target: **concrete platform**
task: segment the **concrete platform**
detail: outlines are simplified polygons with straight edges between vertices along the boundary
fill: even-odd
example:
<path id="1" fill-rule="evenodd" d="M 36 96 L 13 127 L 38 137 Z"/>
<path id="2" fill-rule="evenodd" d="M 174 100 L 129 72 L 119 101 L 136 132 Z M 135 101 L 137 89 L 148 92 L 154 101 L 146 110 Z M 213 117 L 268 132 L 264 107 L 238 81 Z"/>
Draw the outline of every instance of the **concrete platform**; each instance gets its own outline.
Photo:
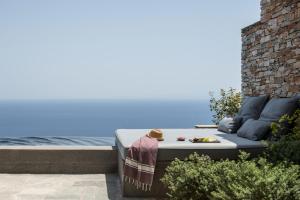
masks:
<path id="1" fill-rule="evenodd" d="M 43 174 L 84 174 L 107 173 L 117 173 L 117 152 L 114 146 L 0 146 L 0 173 L 20 173 Z"/>
<path id="2" fill-rule="evenodd" d="M 3 200 L 109 200 L 143 200 L 140 198 L 122 198 L 121 195 L 119 179 L 117 174 L 84 174 L 80 175 L 52 174 L 53 175 L 45 174 L 0 174 L 0 199 Z"/>

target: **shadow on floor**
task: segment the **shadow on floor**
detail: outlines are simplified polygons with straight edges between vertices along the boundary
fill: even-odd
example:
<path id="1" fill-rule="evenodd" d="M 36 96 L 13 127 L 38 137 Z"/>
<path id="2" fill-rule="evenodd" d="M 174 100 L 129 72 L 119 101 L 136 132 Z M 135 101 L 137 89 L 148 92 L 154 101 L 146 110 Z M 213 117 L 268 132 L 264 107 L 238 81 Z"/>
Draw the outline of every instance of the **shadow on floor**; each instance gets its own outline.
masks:
<path id="1" fill-rule="evenodd" d="M 121 186 L 119 176 L 116 174 L 105 174 L 106 183 L 107 189 L 107 193 L 108 199 L 113 200 L 155 200 L 155 198 L 128 198 L 122 197 L 121 190 Z"/>

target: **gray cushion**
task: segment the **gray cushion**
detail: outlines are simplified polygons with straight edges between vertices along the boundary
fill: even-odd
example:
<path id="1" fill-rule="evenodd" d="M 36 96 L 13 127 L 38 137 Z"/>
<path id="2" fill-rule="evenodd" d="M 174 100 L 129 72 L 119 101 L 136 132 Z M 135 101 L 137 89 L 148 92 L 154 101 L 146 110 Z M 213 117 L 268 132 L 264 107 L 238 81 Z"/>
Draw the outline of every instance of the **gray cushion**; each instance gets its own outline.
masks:
<path id="1" fill-rule="evenodd" d="M 241 117 L 226 117 L 224 118 L 219 122 L 218 127 L 218 131 L 221 131 L 227 133 L 236 133 L 238 129 L 239 129 L 241 125 L 242 119 Z"/>
<path id="2" fill-rule="evenodd" d="M 247 138 L 247 139 L 256 141 L 264 139 L 269 133 L 270 129 L 271 122 L 264 121 L 251 119 L 248 119 L 241 127 L 237 132 L 237 135 L 240 137 Z"/>
<path id="3" fill-rule="evenodd" d="M 274 98 L 269 101 L 266 105 L 262 112 L 260 117 L 259 120 L 267 121 L 271 122 L 278 121 L 281 116 L 285 114 L 291 114 L 297 109 L 298 103 L 298 98 L 294 97 L 290 97 L 292 98 Z"/>
<path id="4" fill-rule="evenodd" d="M 242 117 L 242 124 L 246 122 L 249 119 L 258 119 L 263 109 L 269 98 L 269 96 L 265 95 L 261 96 L 253 97 L 245 97 L 244 101 L 238 114 L 238 116 Z"/>

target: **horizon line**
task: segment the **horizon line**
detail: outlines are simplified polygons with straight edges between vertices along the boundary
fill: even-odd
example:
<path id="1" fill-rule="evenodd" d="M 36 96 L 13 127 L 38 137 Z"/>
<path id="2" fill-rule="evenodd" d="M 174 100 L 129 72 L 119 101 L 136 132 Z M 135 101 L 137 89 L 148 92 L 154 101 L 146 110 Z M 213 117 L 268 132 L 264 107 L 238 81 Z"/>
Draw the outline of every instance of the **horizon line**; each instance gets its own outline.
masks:
<path id="1" fill-rule="evenodd" d="M 13 98 L 1 99 L 0 97 L 0 101 L 194 101 L 205 100 L 209 100 L 209 98 Z"/>

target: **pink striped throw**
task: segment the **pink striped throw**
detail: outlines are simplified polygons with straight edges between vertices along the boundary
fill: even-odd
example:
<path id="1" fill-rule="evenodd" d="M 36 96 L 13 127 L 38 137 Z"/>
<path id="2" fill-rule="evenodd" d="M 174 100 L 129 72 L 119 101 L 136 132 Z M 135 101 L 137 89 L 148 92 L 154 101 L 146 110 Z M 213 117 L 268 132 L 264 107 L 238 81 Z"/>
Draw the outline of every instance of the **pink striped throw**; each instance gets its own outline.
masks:
<path id="1" fill-rule="evenodd" d="M 152 185 L 155 168 L 158 148 L 158 143 L 157 139 L 147 136 L 143 136 L 132 144 L 133 145 L 129 148 L 127 156 L 125 160 L 124 171 L 124 180 L 130 183 L 135 185 L 137 189 L 141 189 L 145 191 L 150 191 Z"/>

